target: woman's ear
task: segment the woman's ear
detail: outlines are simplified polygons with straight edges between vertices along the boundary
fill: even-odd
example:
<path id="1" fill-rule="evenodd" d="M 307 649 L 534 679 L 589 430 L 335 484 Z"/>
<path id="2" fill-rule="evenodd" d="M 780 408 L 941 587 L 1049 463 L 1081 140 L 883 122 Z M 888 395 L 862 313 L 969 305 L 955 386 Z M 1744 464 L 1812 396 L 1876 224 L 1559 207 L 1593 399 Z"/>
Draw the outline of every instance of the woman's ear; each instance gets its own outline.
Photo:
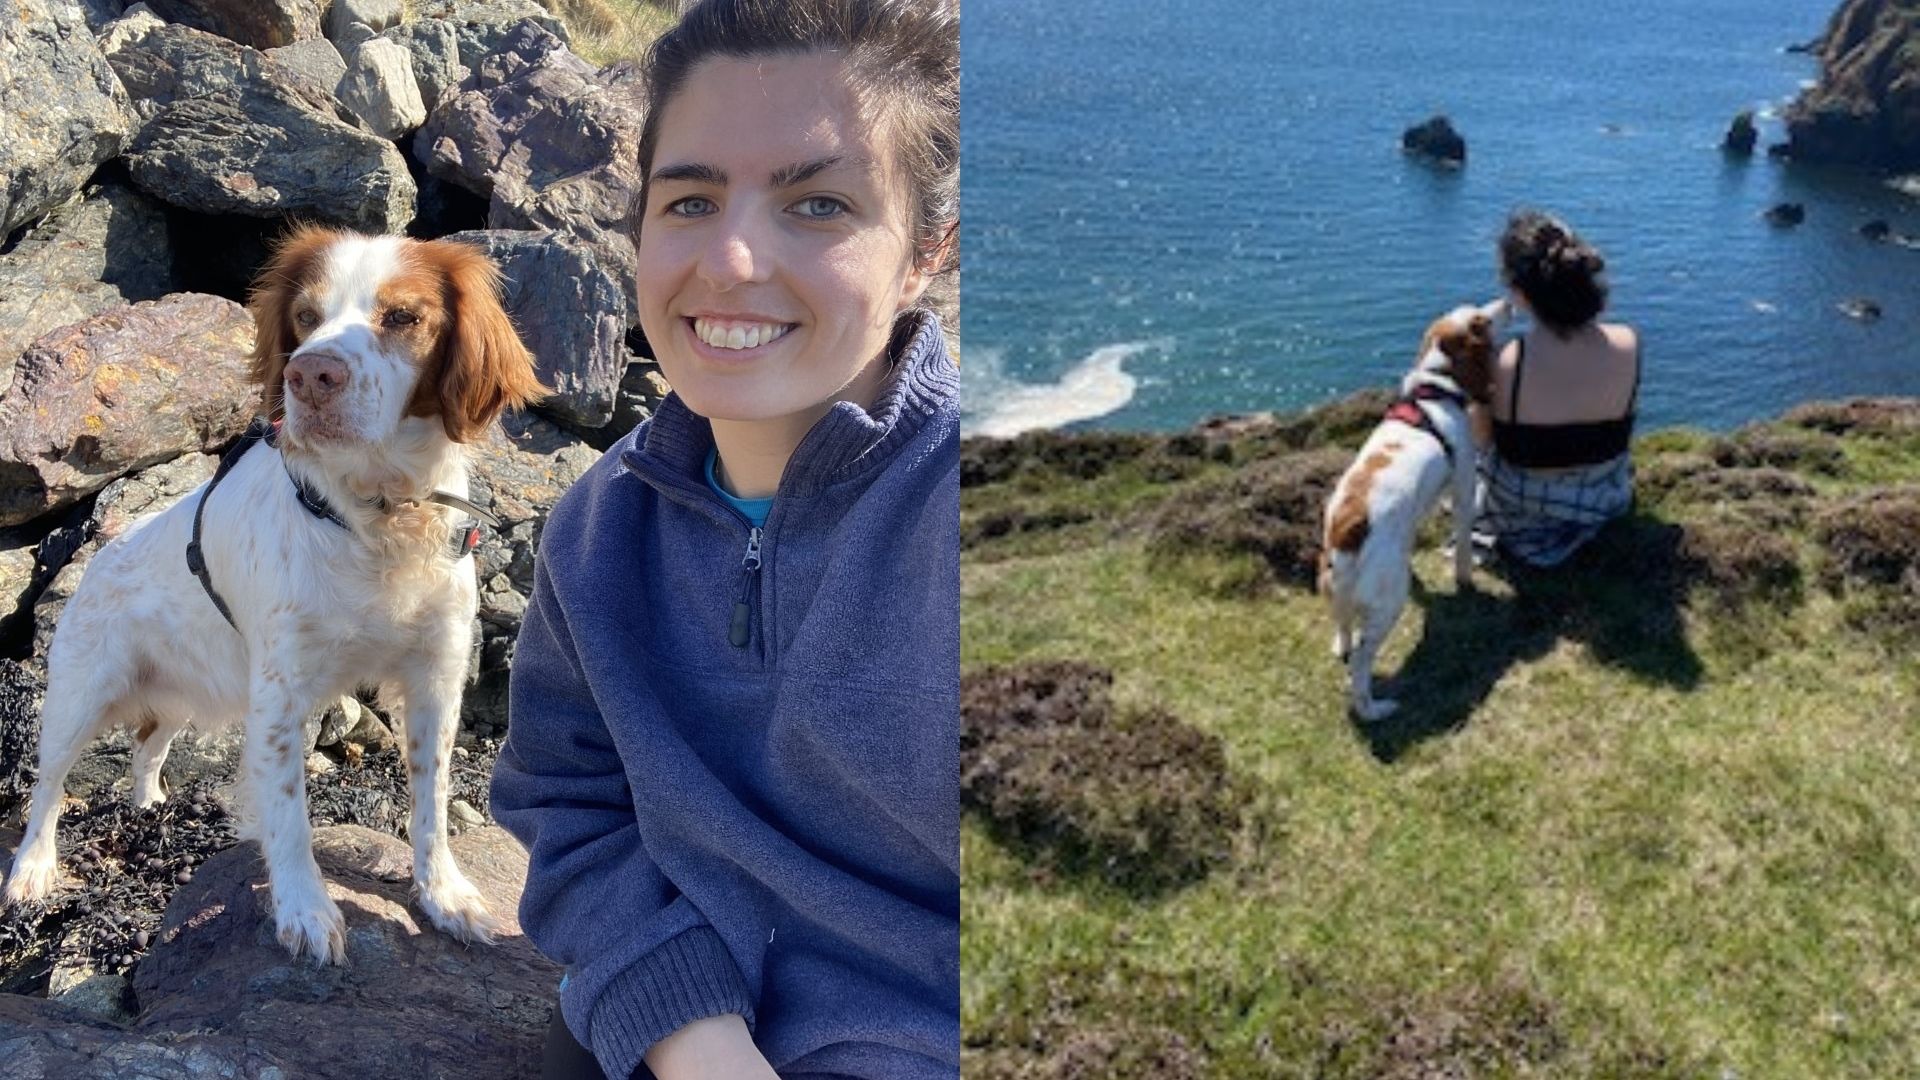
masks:
<path id="1" fill-rule="evenodd" d="M 944 272 L 957 252 L 958 240 L 958 221 L 947 226 L 938 242 L 931 250 L 917 249 L 902 291 L 901 299 L 895 314 L 911 309 L 924 295 L 935 277 Z"/>

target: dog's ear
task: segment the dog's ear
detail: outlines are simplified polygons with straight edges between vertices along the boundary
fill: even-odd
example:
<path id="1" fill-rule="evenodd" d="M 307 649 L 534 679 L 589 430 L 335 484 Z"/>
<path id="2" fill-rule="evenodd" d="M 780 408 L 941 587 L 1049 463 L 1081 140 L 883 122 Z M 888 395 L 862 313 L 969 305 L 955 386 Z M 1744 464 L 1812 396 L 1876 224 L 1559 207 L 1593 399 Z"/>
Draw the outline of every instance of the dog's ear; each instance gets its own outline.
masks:
<path id="1" fill-rule="evenodd" d="M 1485 402 L 1491 397 L 1494 348 L 1491 320 L 1486 315 L 1476 314 L 1469 321 L 1465 330 L 1456 329 L 1441 336 L 1440 347 L 1450 360 L 1454 381 L 1472 401 Z"/>
<path id="2" fill-rule="evenodd" d="M 449 439 L 462 443 L 477 440 L 505 408 L 523 409 L 551 392 L 538 381 L 532 357 L 518 336 L 500 301 L 500 274 L 494 265 L 478 248 L 457 242 L 435 241 L 422 245 L 421 255 L 439 269 L 449 322 L 428 369 L 422 372 L 407 412 L 411 415 L 439 415 Z"/>
<path id="3" fill-rule="evenodd" d="M 289 355 L 298 342 L 292 307 L 322 261 L 326 248 L 341 236 L 336 230 L 303 224 L 283 239 L 255 280 L 247 302 L 255 324 L 255 344 L 249 359 L 248 379 L 262 389 L 261 414 L 276 420 L 282 414 L 284 369 Z"/>

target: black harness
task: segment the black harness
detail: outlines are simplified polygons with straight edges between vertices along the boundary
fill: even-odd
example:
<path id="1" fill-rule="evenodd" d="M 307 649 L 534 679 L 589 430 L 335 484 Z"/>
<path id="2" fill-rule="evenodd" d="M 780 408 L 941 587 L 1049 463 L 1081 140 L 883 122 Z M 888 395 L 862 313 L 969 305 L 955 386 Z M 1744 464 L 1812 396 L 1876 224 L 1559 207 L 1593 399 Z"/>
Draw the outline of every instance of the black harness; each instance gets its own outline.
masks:
<path id="1" fill-rule="evenodd" d="M 214 490 L 250 448 L 261 441 L 277 449 L 278 425 L 264 418 L 256 418 L 239 440 L 223 457 L 213 477 L 202 491 L 194 516 L 191 538 L 185 552 L 187 566 L 226 621 L 238 629 L 230 609 L 214 587 L 205 559 L 201 539 L 205 507 Z M 426 501 L 461 509 L 475 517 L 460 524 L 453 537 L 449 556 L 457 561 L 471 553 L 482 538 L 481 521 L 496 528 L 500 521 L 493 515 L 466 499 L 441 491 L 433 491 Z M 314 516 L 351 532 L 351 525 L 328 502 L 319 489 L 288 469 L 287 473 L 300 504 Z M 383 512 L 389 509 L 387 501 L 382 497 L 367 504 Z"/>
<path id="2" fill-rule="evenodd" d="M 1421 401 L 1447 401 L 1465 409 L 1470 401 L 1464 393 L 1429 383 L 1419 383 L 1409 394 L 1404 394 L 1392 402 L 1385 413 L 1384 419 L 1398 421 L 1424 432 L 1439 442 L 1450 464 L 1455 458 L 1454 448 L 1439 430 L 1428 411 L 1420 406 Z"/>

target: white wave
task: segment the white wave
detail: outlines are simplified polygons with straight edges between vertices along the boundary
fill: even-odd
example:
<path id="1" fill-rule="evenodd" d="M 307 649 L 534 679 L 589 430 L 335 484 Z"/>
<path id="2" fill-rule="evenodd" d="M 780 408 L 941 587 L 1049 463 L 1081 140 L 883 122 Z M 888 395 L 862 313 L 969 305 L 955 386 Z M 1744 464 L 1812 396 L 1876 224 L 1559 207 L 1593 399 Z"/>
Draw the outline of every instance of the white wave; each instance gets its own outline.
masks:
<path id="1" fill-rule="evenodd" d="M 1172 345 L 1168 338 L 1103 346 L 1072 367 L 1055 383 L 1026 383 L 1004 373 L 1004 355 L 992 349 L 979 356 L 970 355 L 962 366 L 964 412 L 962 425 L 964 435 L 1009 438 L 1027 431 L 1050 429 L 1111 414 L 1128 404 L 1137 390 L 1138 378 L 1124 370 L 1125 361 L 1148 350 L 1166 350 Z"/>

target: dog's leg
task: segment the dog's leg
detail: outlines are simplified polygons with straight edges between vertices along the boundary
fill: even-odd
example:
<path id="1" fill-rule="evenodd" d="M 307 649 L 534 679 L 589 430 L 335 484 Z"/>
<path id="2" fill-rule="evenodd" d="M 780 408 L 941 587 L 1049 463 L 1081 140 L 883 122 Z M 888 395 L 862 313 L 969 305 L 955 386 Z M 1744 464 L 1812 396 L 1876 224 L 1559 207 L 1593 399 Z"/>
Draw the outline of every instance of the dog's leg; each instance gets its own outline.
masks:
<path id="1" fill-rule="evenodd" d="M 1477 474 L 1474 451 L 1470 446 L 1463 445 L 1458 452 L 1458 459 L 1453 472 L 1453 495 L 1452 506 L 1454 573 L 1457 589 L 1466 591 L 1474 588 L 1472 577 L 1474 566 L 1473 528 L 1477 516 L 1476 498 Z"/>
<path id="2" fill-rule="evenodd" d="M 135 807 L 144 809 L 162 802 L 165 796 L 161 781 L 161 773 L 174 738 L 185 725 L 185 718 L 150 711 L 145 713 L 134 731 L 131 770 L 133 782 L 132 801 Z"/>
<path id="3" fill-rule="evenodd" d="M 1353 711 L 1362 721 L 1371 722 L 1381 720 L 1393 714 L 1399 708 L 1396 700 L 1373 697 L 1372 684 L 1374 663 L 1385 640 L 1398 620 L 1408 596 L 1408 583 L 1403 581 L 1393 595 L 1385 597 L 1378 606 L 1369 606 L 1360 610 L 1360 625 L 1356 647 L 1349 661 L 1350 696 Z"/>
<path id="4" fill-rule="evenodd" d="M 295 687 L 285 673 L 301 670 L 301 658 L 265 646 L 258 650 L 263 661 L 252 674 L 243 753 L 244 772 L 259 842 L 268 869 L 277 938 L 294 956 L 309 955 L 324 963 L 345 963 L 344 921 L 338 907 L 328 895 L 313 853 L 305 789 L 303 719 L 321 694 L 310 686 Z"/>
<path id="5" fill-rule="evenodd" d="M 114 708 L 105 696 L 115 689 L 113 676 L 95 679 L 71 664 L 50 659 L 50 679 L 42 714 L 36 782 L 31 795 L 28 821 L 4 888 L 4 903 L 13 904 L 44 899 L 52 890 L 58 877 L 57 824 L 62 808 L 65 778 L 91 741 L 106 727 Z"/>
<path id="6" fill-rule="evenodd" d="M 420 906 L 438 928 L 464 942 L 490 942 L 498 926 L 479 893 L 456 864 L 448 844 L 447 810 L 452 750 L 458 725 L 458 709 L 466 659 L 464 653 L 427 659 L 400 681 L 412 805 L 410 831 L 414 852 L 413 888 Z M 457 641 L 464 638 L 448 634 L 441 639 Z"/>

